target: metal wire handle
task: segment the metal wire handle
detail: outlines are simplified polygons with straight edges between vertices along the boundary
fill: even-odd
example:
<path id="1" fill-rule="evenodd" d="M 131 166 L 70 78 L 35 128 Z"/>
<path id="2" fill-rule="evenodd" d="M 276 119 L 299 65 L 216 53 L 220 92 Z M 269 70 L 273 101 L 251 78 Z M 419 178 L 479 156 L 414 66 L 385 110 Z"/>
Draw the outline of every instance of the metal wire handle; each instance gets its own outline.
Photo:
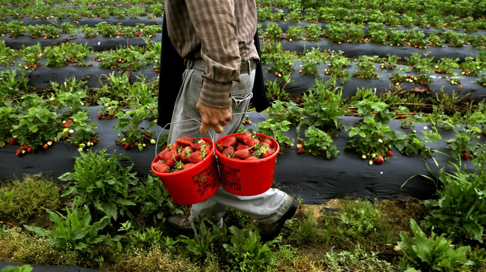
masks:
<path id="1" fill-rule="evenodd" d="M 164 131 L 167 126 L 171 124 L 181 123 L 183 122 L 194 121 L 201 125 L 202 124 L 199 120 L 190 118 L 192 119 L 188 119 L 175 122 L 168 123 L 162 128 L 157 137 L 156 143 L 155 146 L 155 156 L 159 155 L 158 154 L 158 144 L 162 131 Z M 275 132 L 272 126 L 269 121 L 265 116 L 258 112 L 254 112 L 264 118 L 266 122 L 270 125 L 270 129 L 271 129 L 275 140 L 276 137 Z M 215 144 L 213 135 L 211 134 L 209 130 L 208 129 L 208 133 L 213 145 L 213 151 L 215 155 Z M 242 115 L 250 113 L 251 112 L 243 112 L 241 113 L 233 113 L 232 116 L 238 115 Z"/>

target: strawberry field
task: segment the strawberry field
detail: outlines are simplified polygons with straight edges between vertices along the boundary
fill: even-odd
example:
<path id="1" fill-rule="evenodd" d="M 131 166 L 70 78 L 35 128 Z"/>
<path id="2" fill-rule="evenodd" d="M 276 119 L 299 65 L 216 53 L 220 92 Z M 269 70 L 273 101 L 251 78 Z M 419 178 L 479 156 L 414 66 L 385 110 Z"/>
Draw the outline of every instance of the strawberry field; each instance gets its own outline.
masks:
<path id="1" fill-rule="evenodd" d="M 163 226 L 164 219 L 170 215 L 188 213 L 190 207 L 176 204 L 151 168 L 152 163 L 166 146 L 167 132 L 157 124 L 159 79 L 164 78 L 160 71 L 164 7 L 160 1 L 70 0 L 0 0 L 0 249 L 0 271 L 54 271 L 73 268 L 85 271 L 254 271 L 486 271 L 485 226 L 486 154 L 485 150 L 486 118 L 486 1 L 477 1 L 287 0 L 258 0 L 258 25 L 265 85 L 273 105 L 262 113 L 256 113 L 252 104 L 239 129 L 243 133 L 255 132 L 275 138 L 279 145 L 273 185 L 298 198 L 302 203 L 295 217 L 287 222 L 281 235 L 273 241 L 262 244 L 254 220 L 235 210 L 228 209 L 223 229 L 219 229 L 206 220 L 196 228 L 196 237 L 173 236 Z M 229 153 L 218 145 L 219 157 Z M 240 151 L 237 158 L 254 156 Z M 181 169 L 163 169 L 168 175 Z M 257 153 L 258 158 L 272 148 Z"/>

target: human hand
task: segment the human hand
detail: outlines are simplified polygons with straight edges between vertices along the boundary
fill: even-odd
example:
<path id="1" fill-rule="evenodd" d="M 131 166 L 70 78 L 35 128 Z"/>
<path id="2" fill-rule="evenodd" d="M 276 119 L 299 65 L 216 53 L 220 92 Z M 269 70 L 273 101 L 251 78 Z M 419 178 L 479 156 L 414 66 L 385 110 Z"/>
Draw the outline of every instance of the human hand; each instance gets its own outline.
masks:
<path id="1" fill-rule="evenodd" d="M 232 120 L 232 111 L 231 107 L 222 109 L 218 108 L 210 107 L 203 104 L 198 101 L 196 107 L 199 111 L 201 115 L 201 119 L 202 123 L 200 127 L 200 133 L 204 135 L 208 133 L 209 128 L 213 128 L 215 132 L 219 134 L 223 133 L 223 128 L 228 122 Z"/>

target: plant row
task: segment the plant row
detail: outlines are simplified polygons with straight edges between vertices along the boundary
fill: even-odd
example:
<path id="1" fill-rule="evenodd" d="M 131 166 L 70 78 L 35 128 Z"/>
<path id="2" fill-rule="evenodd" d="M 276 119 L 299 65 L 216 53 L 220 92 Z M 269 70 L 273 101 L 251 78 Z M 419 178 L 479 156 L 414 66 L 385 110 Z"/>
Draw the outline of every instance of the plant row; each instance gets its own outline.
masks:
<path id="1" fill-rule="evenodd" d="M 163 1 L 147 0 L 110 0 L 71 0 L 67 1 L 61 0 L 42 0 L 38 1 L 22 0 L 0 0 L 0 7 L 11 7 L 20 8 L 25 7 L 56 6 L 74 5 L 77 6 L 86 6 L 121 5 L 142 5 L 163 4 Z"/>
<path id="2" fill-rule="evenodd" d="M 295 52 L 282 50 L 279 44 L 270 43 L 263 47 L 262 56 L 262 63 L 270 66 L 267 70 L 279 77 L 285 76 L 292 72 L 296 61 L 301 61 L 302 65 L 299 71 L 302 75 L 318 76 L 318 66 L 322 64 L 328 65 L 323 74 L 335 76 L 341 78 L 343 82 L 351 76 L 361 78 L 374 79 L 378 78 L 380 70 L 400 70 L 392 74 L 390 80 L 394 83 L 406 82 L 424 83 L 428 83 L 432 81 L 431 73 L 435 73 L 447 76 L 479 76 L 478 83 L 485 87 L 486 75 L 486 54 L 482 53 L 474 57 L 466 57 L 463 62 L 458 59 L 446 58 L 435 60 L 427 54 L 414 53 L 402 60 L 398 56 L 390 55 L 384 59 L 377 56 L 362 56 L 356 59 L 348 58 L 344 56 L 342 51 L 336 52 L 323 51 L 314 48 L 304 53 L 301 57 Z M 402 73 L 414 70 L 417 75 L 413 77 Z M 357 68 L 352 74 L 347 71 L 347 68 L 353 66 Z M 399 63 L 406 66 L 404 67 L 396 68 Z M 456 78 L 457 84 L 460 80 Z"/>
<path id="3" fill-rule="evenodd" d="M 486 4 L 482 2 L 473 2 L 465 0 L 446 1 L 434 0 L 425 0 L 427 1 L 414 0 L 403 2 L 397 1 L 375 0 L 366 0 L 356 1 L 346 0 L 342 1 L 338 0 L 325 0 L 321 1 L 315 0 L 302 0 L 298 1 L 286 0 L 261 0 L 256 2 L 261 8 L 271 7 L 278 11 L 285 9 L 289 13 L 295 10 L 313 13 L 323 14 L 330 13 L 337 17 L 336 19 L 341 19 L 351 18 L 355 13 L 368 14 L 377 13 L 378 10 L 383 14 L 389 13 L 398 18 L 402 15 L 406 14 L 411 17 L 440 18 L 444 18 L 450 15 L 454 16 L 458 19 L 462 17 L 467 17 L 471 16 L 478 17 L 483 17 L 486 12 Z"/>
<path id="4" fill-rule="evenodd" d="M 20 37 L 26 35 L 34 39 L 42 38 L 47 39 L 54 39 L 59 38 L 61 34 L 71 34 L 72 38 L 79 28 L 77 25 L 69 23 L 63 23 L 57 26 L 48 24 L 42 25 L 27 25 L 22 21 L 12 21 L 8 23 L 0 22 L 0 36 L 7 36 L 10 38 Z M 156 36 L 162 32 L 162 25 L 146 25 L 142 23 L 138 23 L 134 27 L 130 26 L 123 26 L 122 23 L 112 24 L 105 22 L 100 22 L 94 27 L 90 27 L 86 25 L 81 27 L 81 36 L 90 39 L 101 35 L 108 38 L 119 37 L 131 38 L 134 37 L 142 37 L 151 38 Z"/>
<path id="5" fill-rule="evenodd" d="M 4 41 L 0 41 L 0 66 L 18 66 L 26 69 L 34 69 L 41 66 L 45 66 L 55 68 L 60 68 L 70 65 L 82 67 L 86 67 L 93 66 L 94 62 L 98 63 L 100 67 L 107 69 L 111 69 L 123 71 L 129 70 L 134 71 L 141 70 L 151 66 L 157 71 L 159 70 L 161 43 L 153 42 L 146 40 L 146 46 L 135 46 L 121 47 L 116 50 L 105 51 L 96 53 L 87 45 L 72 43 L 62 43 L 56 46 L 49 46 L 42 48 L 40 44 L 26 47 L 20 50 L 14 50 L 7 47 Z"/>
<path id="6" fill-rule="evenodd" d="M 423 15 L 417 13 L 416 11 L 410 10 L 403 14 L 392 11 L 384 11 L 380 9 L 369 9 L 365 8 L 355 9 L 349 9 L 337 6 L 322 8 L 317 9 L 309 8 L 304 10 L 300 8 L 289 10 L 267 7 L 258 9 L 258 21 L 272 21 L 276 22 L 287 21 L 293 23 L 307 22 L 308 23 L 331 23 L 335 22 L 340 23 L 352 23 L 360 25 L 378 24 L 383 24 L 392 27 L 400 26 L 444 29 L 462 29 L 469 32 L 486 29 L 486 19 L 479 17 L 480 18 L 469 17 L 461 18 L 461 16 L 447 15 L 440 15 L 438 11 L 434 9 Z"/>
<path id="7" fill-rule="evenodd" d="M 154 120 L 157 115 L 157 85 L 146 83 L 144 77 L 131 85 L 126 74 L 116 77 L 111 74 L 106 85 L 99 89 L 90 91 L 83 87 L 84 82 L 74 79 L 63 84 L 51 82 L 51 92 L 40 95 L 34 92 L 28 93 L 27 80 L 17 80 L 11 76 L 0 89 L 3 95 L 1 100 L 0 115 L 0 146 L 3 147 L 7 144 L 18 146 L 17 155 L 33 152 L 37 149 L 42 148 L 46 149 L 57 142 L 64 140 L 81 150 L 88 149 L 96 143 L 99 136 L 96 131 L 98 123 L 90 120 L 89 111 L 84 106 L 91 104 L 99 105 L 97 119 L 109 119 L 118 118 L 118 123 L 113 127 L 120 132 L 115 143 L 126 148 L 134 147 L 142 150 L 149 144 L 155 144 L 153 138 L 156 132 L 149 130 L 156 125 Z M 151 120 L 150 125 L 144 129 L 140 129 L 140 124 L 145 120 Z"/>
<path id="8" fill-rule="evenodd" d="M 462 47 L 465 45 L 471 45 L 476 48 L 485 49 L 486 36 L 480 35 L 472 35 L 464 33 L 460 33 L 450 30 L 440 33 L 433 31 L 426 33 L 417 29 L 405 30 L 399 30 L 395 28 L 386 28 L 382 23 L 370 23 L 366 32 L 364 26 L 352 23 L 348 24 L 343 24 L 336 22 L 328 23 L 326 29 L 317 24 L 299 25 L 293 25 L 288 27 L 284 33 L 277 23 L 272 23 L 266 25 L 265 29 L 259 30 L 263 39 L 277 42 L 284 39 L 291 41 L 303 40 L 310 41 L 318 41 L 324 38 L 334 43 L 351 43 L 355 44 L 362 43 L 374 43 L 385 46 L 412 47 L 423 49 L 430 47 Z"/>
<path id="9" fill-rule="evenodd" d="M 140 6 L 136 5 L 125 8 L 117 6 L 111 6 L 104 4 L 105 5 L 93 6 L 76 6 L 65 7 L 35 6 L 27 8 L 18 8 L 14 9 L 6 7 L 0 7 L 0 20 L 15 19 L 20 19 L 27 18 L 34 21 L 43 19 L 52 20 L 59 20 L 70 19 L 75 21 L 82 18 L 111 18 L 111 17 L 119 19 L 136 19 L 142 17 L 146 17 L 150 19 L 162 18 L 164 11 L 163 5 L 160 4 L 147 6 Z"/>

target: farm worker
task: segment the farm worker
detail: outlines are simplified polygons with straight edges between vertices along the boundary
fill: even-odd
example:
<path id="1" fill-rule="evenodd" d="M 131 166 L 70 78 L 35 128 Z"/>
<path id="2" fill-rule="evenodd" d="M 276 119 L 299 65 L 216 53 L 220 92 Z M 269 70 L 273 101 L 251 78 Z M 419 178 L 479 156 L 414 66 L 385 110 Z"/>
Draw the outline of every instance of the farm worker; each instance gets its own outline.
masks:
<path id="1" fill-rule="evenodd" d="M 165 0 L 165 16 L 163 27 L 159 98 L 159 112 L 158 125 L 163 126 L 170 122 L 169 144 L 183 136 L 198 137 L 206 135 L 211 128 L 216 140 L 223 136 L 237 132 L 239 126 L 251 100 L 257 111 L 262 111 L 270 105 L 264 89 L 257 29 L 256 0 Z M 263 241 L 268 241 L 278 236 L 286 220 L 292 218 L 299 202 L 284 192 L 273 188 L 257 196 L 239 196 L 229 193 L 222 186 L 214 195 L 205 201 L 192 205 L 190 215 L 167 217 L 166 224 L 169 229 L 178 234 L 191 234 L 193 223 L 201 222 L 202 218 L 207 217 L 219 227 L 223 226 L 223 217 L 228 206 L 238 210 L 259 221 L 258 229 Z M 202 125 L 195 122 L 180 122 L 180 120 L 197 119 Z"/>

